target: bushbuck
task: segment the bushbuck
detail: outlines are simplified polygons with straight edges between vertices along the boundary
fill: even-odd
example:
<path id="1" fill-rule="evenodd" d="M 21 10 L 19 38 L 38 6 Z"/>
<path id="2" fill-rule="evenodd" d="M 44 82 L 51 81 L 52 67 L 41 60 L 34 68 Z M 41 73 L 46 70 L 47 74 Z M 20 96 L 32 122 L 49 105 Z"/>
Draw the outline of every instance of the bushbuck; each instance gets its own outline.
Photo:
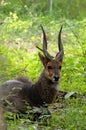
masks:
<path id="1" fill-rule="evenodd" d="M 29 105 L 28 104 L 32 106 L 36 106 L 38 107 L 46 103 L 49 104 L 53 103 L 58 95 L 59 95 L 59 85 L 60 73 L 61 71 L 63 58 L 64 52 L 62 43 L 61 38 L 62 26 L 60 29 L 58 36 L 58 45 L 59 51 L 56 55 L 55 57 L 51 56 L 47 50 L 47 41 L 46 34 L 44 30 L 43 26 L 41 26 L 43 34 L 43 49 L 36 47 L 41 50 L 43 54 L 42 54 L 39 52 L 38 54 L 41 61 L 44 67 L 43 71 L 40 76 L 36 83 L 34 83 L 27 78 L 25 77 L 21 77 L 11 80 L 4 82 L 0 87 L 0 104 L 2 104 L 2 107 L 5 108 L 6 108 L 11 111 L 16 111 L 16 110 L 22 113 L 24 113 L 26 112 L 26 108 L 25 106 Z"/>

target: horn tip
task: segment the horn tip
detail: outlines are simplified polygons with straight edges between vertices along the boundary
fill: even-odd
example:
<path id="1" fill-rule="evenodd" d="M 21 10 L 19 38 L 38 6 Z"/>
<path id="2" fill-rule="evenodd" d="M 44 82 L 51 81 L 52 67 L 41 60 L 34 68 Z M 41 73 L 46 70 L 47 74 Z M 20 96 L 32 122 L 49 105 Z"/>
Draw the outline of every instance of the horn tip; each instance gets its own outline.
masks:
<path id="1" fill-rule="evenodd" d="M 61 25 L 60 31 L 62 31 L 63 25 Z"/>
<path id="2" fill-rule="evenodd" d="M 43 31 L 43 27 L 41 23 L 40 26 Z"/>

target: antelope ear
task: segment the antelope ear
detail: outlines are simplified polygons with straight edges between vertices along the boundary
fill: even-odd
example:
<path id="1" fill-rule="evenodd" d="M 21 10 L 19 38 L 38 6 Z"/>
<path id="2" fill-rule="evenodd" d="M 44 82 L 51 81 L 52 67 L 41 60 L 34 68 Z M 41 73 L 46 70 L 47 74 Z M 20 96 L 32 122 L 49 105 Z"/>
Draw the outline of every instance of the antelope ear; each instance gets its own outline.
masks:
<path id="1" fill-rule="evenodd" d="M 49 62 L 48 59 L 39 53 L 38 54 L 41 61 L 44 66 L 45 68 L 48 62 Z"/>

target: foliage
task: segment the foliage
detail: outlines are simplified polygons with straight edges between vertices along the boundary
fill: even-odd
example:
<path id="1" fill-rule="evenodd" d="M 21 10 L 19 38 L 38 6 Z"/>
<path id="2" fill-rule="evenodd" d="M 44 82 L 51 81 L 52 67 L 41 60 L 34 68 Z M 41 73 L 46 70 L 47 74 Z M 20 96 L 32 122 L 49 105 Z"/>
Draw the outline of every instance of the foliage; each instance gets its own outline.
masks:
<path id="1" fill-rule="evenodd" d="M 42 15 L 50 15 L 50 0 L 40 0 L 42 1 L 38 0 L 14 0 L 16 1 L 11 0 L 7 1 L 9 0 L 1 0 L 0 11 L 1 9 L 1 14 L 0 14 L 3 19 L 3 14 L 4 12 L 6 16 L 7 15 L 11 13 L 10 12 L 16 13 L 19 16 L 25 17 L 29 16 L 30 12 L 33 16 L 35 14 L 39 16 Z M 86 16 L 85 6 L 86 6 L 85 0 L 81 1 L 82 0 L 68 0 L 70 1 L 66 0 L 65 1 L 63 0 L 52 0 L 52 17 L 55 17 L 53 18 L 58 19 L 62 17 L 64 18 L 65 17 L 68 19 L 75 19 L 75 18 L 79 19 L 83 19 L 84 16 Z"/>
<path id="2" fill-rule="evenodd" d="M 30 118 L 34 118 L 34 109 L 29 109 L 27 117 L 26 115 L 21 119 L 18 114 L 16 119 L 16 114 L 10 113 L 6 113 L 7 120 L 8 124 L 8 130 L 17 130 L 21 129 L 30 130 L 38 130 L 36 129 L 45 130 L 66 130 L 81 130 L 86 128 L 85 123 L 86 118 L 84 115 L 86 110 L 85 101 L 86 97 L 84 96 L 86 92 L 86 30 L 86 25 L 85 10 L 83 13 L 84 8 L 81 9 L 79 13 L 79 8 L 83 6 L 84 1 L 76 0 L 78 1 L 71 0 L 69 4 L 68 1 L 58 0 L 58 4 L 56 0 L 53 0 L 53 8 L 52 17 L 50 16 L 49 11 L 49 1 L 38 1 L 30 0 L 30 2 L 27 0 L 22 0 L 16 1 L 9 0 L 2 1 L 2 3 L 0 6 L 0 20 L 3 24 L 0 24 L 0 83 L 1 83 L 9 79 L 12 79 L 21 75 L 26 76 L 33 80 L 35 82 L 39 76 L 42 71 L 43 67 L 39 59 L 35 45 L 42 46 L 42 33 L 40 28 L 40 24 L 43 24 L 47 34 L 47 39 L 49 43 L 49 47 L 48 48 L 52 55 L 55 55 L 57 52 L 57 34 L 61 25 L 63 25 L 62 39 L 64 47 L 65 54 L 64 59 L 62 70 L 62 76 L 60 84 L 60 89 L 67 91 L 75 91 L 81 93 L 81 97 L 74 99 L 68 99 L 63 102 L 54 104 L 49 106 L 49 109 L 51 113 L 51 118 L 44 114 L 47 113 L 41 108 L 42 115 L 39 121 L 34 121 Z M 71 9 L 69 8 L 72 4 Z"/>

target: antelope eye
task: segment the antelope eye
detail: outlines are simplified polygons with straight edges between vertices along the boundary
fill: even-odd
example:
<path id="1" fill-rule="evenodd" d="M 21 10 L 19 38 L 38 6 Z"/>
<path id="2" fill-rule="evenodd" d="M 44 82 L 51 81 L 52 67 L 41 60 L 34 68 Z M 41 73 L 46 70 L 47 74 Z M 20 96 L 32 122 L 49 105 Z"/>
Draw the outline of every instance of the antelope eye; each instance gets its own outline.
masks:
<path id="1" fill-rule="evenodd" d="M 62 66 L 59 66 L 59 68 L 60 70 Z"/>
<path id="2" fill-rule="evenodd" d="M 52 69 L 52 66 L 48 66 L 48 69 Z"/>

